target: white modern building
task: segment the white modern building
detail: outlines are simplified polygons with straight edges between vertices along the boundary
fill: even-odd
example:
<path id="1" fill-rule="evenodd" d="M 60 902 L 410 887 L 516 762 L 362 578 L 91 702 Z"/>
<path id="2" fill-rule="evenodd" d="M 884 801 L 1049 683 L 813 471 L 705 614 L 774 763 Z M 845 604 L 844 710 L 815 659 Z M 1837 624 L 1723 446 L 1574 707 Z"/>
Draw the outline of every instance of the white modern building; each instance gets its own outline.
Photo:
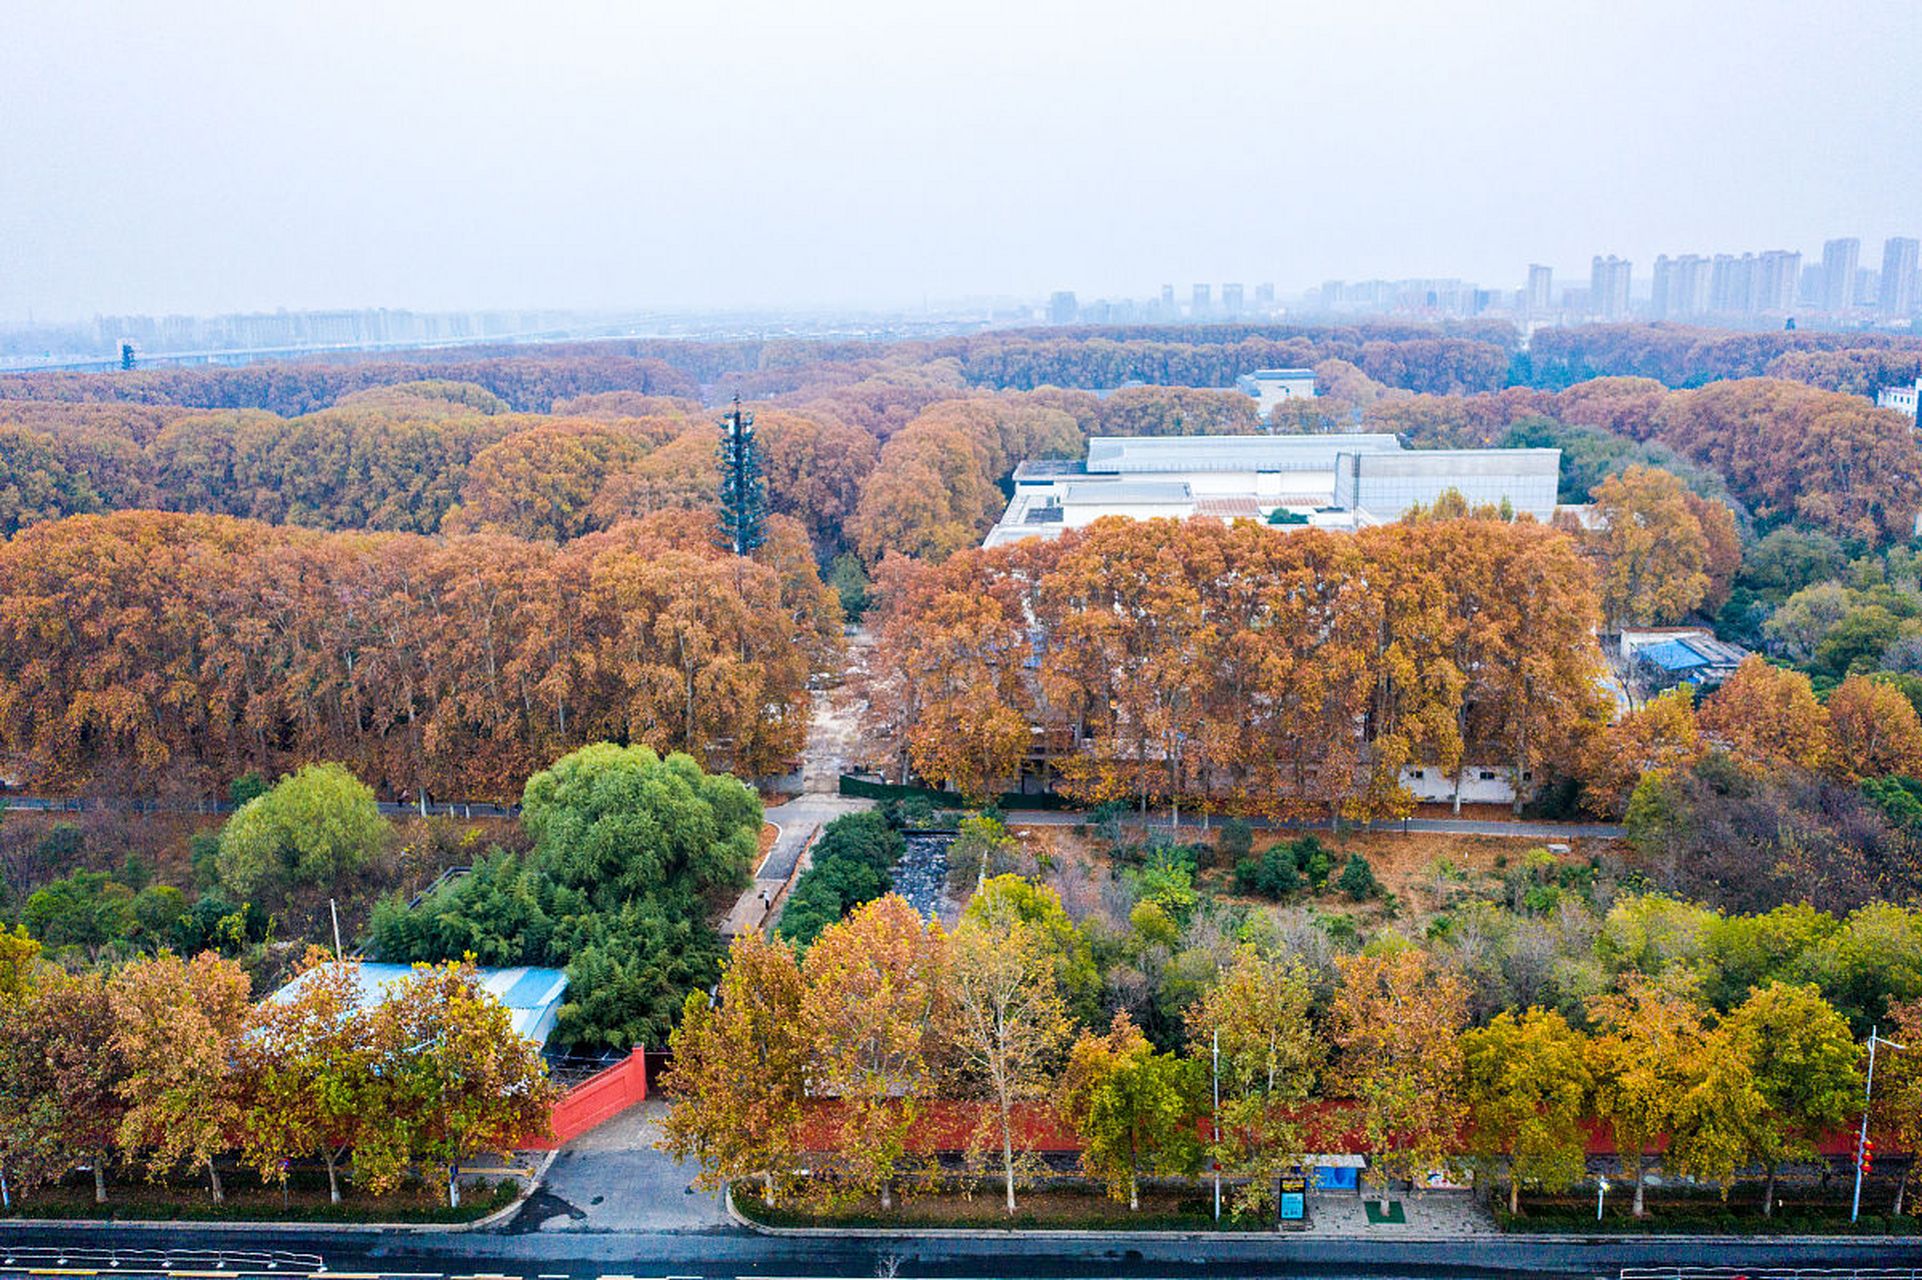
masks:
<path id="1" fill-rule="evenodd" d="M 1295 400 L 1317 398 L 1316 377 L 1312 369 L 1288 368 L 1259 370 L 1239 377 L 1236 384 L 1238 389 L 1256 400 L 1258 415 L 1265 420 L 1277 405 Z"/>
<path id="2" fill-rule="evenodd" d="M 1914 385 L 1907 387 L 1891 387 L 1882 389 L 1878 394 L 1877 403 L 1879 407 L 1893 409 L 1904 414 L 1913 421 L 1918 421 L 1918 404 L 1922 399 L 1922 378 L 1918 378 Z"/>
<path id="3" fill-rule="evenodd" d="M 1559 449 L 1405 450 L 1392 433 L 1093 438 L 1085 461 L 1024 460 L 1013 474 L 1013 498 L 983 544 L 989 548 L 1033 537 L 1054 538 L 1064 529 L 1084 527 L 1103 517 L 1252 519 L 1283 528 L 1314 527 L 1346 531 L 1397 520 L 1414 505 L 1428 505 L 1452 489 L 1473 505 L 1502 505 L 1546 523 L 1554 516 L 1559 476 Z"/>

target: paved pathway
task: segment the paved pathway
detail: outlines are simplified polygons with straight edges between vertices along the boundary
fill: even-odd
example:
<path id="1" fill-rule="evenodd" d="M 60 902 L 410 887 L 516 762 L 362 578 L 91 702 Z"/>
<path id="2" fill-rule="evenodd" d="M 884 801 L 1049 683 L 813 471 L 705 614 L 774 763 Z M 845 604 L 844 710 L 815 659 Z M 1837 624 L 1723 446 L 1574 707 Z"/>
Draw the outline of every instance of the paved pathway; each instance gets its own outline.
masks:
<path id="1" fill-rule="evenodd" d="M 802 794 L 782 804 L 766 809 L 764 817 L 779 828 L 775 841 L 757 871 L 754 882 L 739 899 L 721 927 L 726 938 L 764 926 L 792 880 L 805 853 L 822 826 L 842 815 L 872 808 L 872 801 L 838 795 L 839 782 L 859 730 L 850 690 L 846 684 L 814 691 L 802 767 Z"/>
<path id="2" fill-rule="evenodd" d="M 1310 1228 L 1303 1234 L 1314 1236 L 1343 1236 L 1386 1240 L 1451 1236 L 1469 1237 L 1501 1234 L 1493 1219 L 1467 1191 L 1431 1191 L 1419 1196 L 1400 1192 L 1391 1197 L 1402 1205 L 1406 1222 L 1400 1224 L 1368 1222 L 1365 1206 L 1374 1201 L 1373 1193 L 1333 1192 L 1316 1193 L 1309 1197 Z"/>
<path id="3" fill-rule="evenodd" d="M 655 1099 L 637 1105 L 565 1146 L 556 1156 L 539 1191 L 526 1202 L 506 1230 L 514 1232 L 700 1231 L 726 1226 L 730 1222 L 720 1195 L 693 1188 L 694 1170 L 655 1148 L 667 1102 Z"/>

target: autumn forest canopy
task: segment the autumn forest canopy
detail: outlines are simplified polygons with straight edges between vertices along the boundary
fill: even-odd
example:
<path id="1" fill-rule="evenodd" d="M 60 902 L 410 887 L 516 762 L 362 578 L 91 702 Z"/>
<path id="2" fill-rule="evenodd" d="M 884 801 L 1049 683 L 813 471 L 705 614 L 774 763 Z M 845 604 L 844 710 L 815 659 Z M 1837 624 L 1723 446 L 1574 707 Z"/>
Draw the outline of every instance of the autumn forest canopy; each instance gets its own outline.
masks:
<path id="1" fill-rule="evenodd" d="M 1061 758 L 1061 783 L 1081 795 L 1173 797 L 1194 771 L 1226 778 L 1226 795 L 1259 805 L 1389 813 L 1394 763 L 1566 767 L 1567 744 L 1597 712 L 1562 690 L 1552 726 L 1498 744 L 1504 706 L 1486 684 L 1514 655 L 1470 651 L 1501 631 L 1478 574 L 1505 572 L 1504 557 L 1553 562 L 1571 636 L 1587 625 L 1592 591 L 1608 628 L 1722 612 L 1752 645 L 1797 592 L 1765 586 L 1748 549 L 1812 538 L 1840 563 L 1907 542 L 1922 505 L 1922 462 L 1908 428 L 1862 393 L 1911 372 L 1914 343 L 1836 335 L 1729 335 L 1657 325 L 1543 331 L 1526 351 L 1504 326 L 1166 326 L 1000 332 L 912 343 L 646 341 L 0 379 L 0 737 L 34 787 L 215 794 L 234 776 L 331 758 L 351 764 L 382 793 L 500 798 L 557 753 L 599 737 L 688 751 L 709 767 L 773 774 L 793 760 L 803 734 L 807 675 L 838 663 L 840 614 L 863 608 L 872 589 L 897 635 L 922 631 L 914 611 L 960 609 L 1011 640 L 1038 603 L 1043 648 L 1058 627 L 1147 628 L 1071 692 L 1059 656 L 1043 651 L 1031 679 L 1009 649 L 989 659 L 1000 696 L 968 708 L 968 763 L 901 748 L 927 779 L 975 789 L 1012 780 L 1025 714 L 1083 735 Z M 1412 446 L 1553 445 L 1564 450 L 1563 499 L 1614 514 L 1568 541 L 1484 522 L 1271 545 L 1228 531 L 1107 531 L 1098 550 L 1032 552 L 1072 563 L 1105 554 L 1112 539 L 1161 540 L 1154 573 L 1199 555 L 1171 601 L 1065 593 L 1073 572 L 973 553 L 1023 458 L 1078 458 L 1090 435 L 1246 434 L 1266 429 L 1398 432 Z M 769 544 L 743 567 L 713 549 L 719 478 L 711 406 L 738 394 L 758 415 Z M 881 727 L 891 742 L 942 736 L 932 717 L 959 715 L 980 655 L 957 652 L 942 670 L 891 646 L 881 685 L 908 699 Z M 1288 662 L 1202 692 L 1148 687 L 1184 647 L 1258 636 L 1303 650 Z M 1231 387 L 1237 374 L 1274 364 L 1314 367 L 1322 393 L 1268 423 Z M 1291 680 L 1272 723 L 1197 737 L 1179 762 L 1120 737 L 1185 741 L 1255 686 Z M 1273 638 L 1302 620 L 1360 633 L 1371 609 L 1386 621 L 1338 671 L 1339 646 Z M 1226 610 L 1210 556 L 1300 561 L 1260 569 Z M 1308 600 L 1291 580 L 1389 582 L 1421 565 L 1435 578 Z M 889 557 L 972 577 L 932 595 Z M 1260 743 L 1320 723 L 1284 770 Z M 1880 602 L 1888 645 L 1921 609 Z M 1402 607 L 1452 620 L 1438 631 L 1391 616 Z"/>
<path id="2" fill-rule="evenodd" d="M 1314 1142 L 1347 1144 L 1408 1178 L 1459 1155 L 1537 1190 L 1571 1185 L 1592 1133 L 1709 1181 L 1808 1156 L 1856 1085 L 1853 1038 L 1882 1018 L 1922 1027 L 1922 456 L 1912 424 L 1872 398 L 1922 370 L 1922 341 L 1861 334 L 1731 334 L 1656 324 L 1537 331 L 1476 324 L 1022 329 L 907 342 L 631 340 L 191 368 L 0 376 L 0 778 L 19 791 L 99 800 L 77 816 L 10 814 L 0 833 L 0 1054 L 25 1084 L 0 1100 L 0 1164 L 30 1183 L 117 1151 L 124 1167 L 216 1169 L 244 1126 L 243 1161 L 269 1177 L 291 1153 L 385 1187 L 409 1164 L 453 1163 L 461 1143 L 384 1093 L 385 1054 L 473 984 L 465 963 L 565 969 L 556 1043 L 592 1053 L 675 1043 L 677 1148 L 779 1200 L 809 1160 L 827 1198 L 887 1193 L 917 1176 L 914 1125 L 986 1117 L 962 1138 L 1014 1194 L 1026 1174 L 1016 1118 L 1057 1126 L 1118 1199 L 1218 1158 L 1252 1198 Z M 1447 492 L 1396 521 L 1345 533 L 1218 519 L 1119 519 L 983 550 L 1023 461 L 1083 459 L 1091 437 L 1265 433 L 1390 432 L 1407 448 L 1558 448 L 1558 512 L 1542 522 Z M 288 1006 L 248 1006 L 330 933 L 333 906 L 373 960 L 427 964 L 403 1009 L 363 1024 L 334 1143 L 291 1125 L 293 1104 L 339 1082 L 277 1074 L 243 1046 L 273 1035 L 327 1059 L 333 977 Z M 720 930 L 773 835 L 760 803 L 794 787 L 817 705 L 842 714 L 884 805 L 828 826 L 767 941 L 751 930 L 727 952 Z M 1610 824 L 1574 852 L 1446 844 L 1415 868 L 1391 822 L 1487 783 L 1533 819 Z M 720 417 L 736 400 L 753 416 L 766 518 L 747 556 L 725 543 Z M 1670 626 L 1736 646 L 1710 680 L 1658 680 L 1622 636 Z M 918 831 L 955 828 L 943 926 L 889 894 Z M 1232 1126 L 1203 1149 L 1199 1046 L 1221 1032 Z M 1319 393 L 1260 414 L 1234 379 L 1270 367 L 1312 368 Z M 1023 801 L 1081 808 L 1077 826 L 1021 830 L 994 807 Z M 518 804 L 491 816 L 397 816 L 392 801 Z M 1907 1076 L 1886 1130 L 1922 1134 Z M 1814 1067 L 1783 1066 L 1765 1047 L 1793 1029 Z M 1253 819 L 1330 823 L 1332 832 L 1257 834 Z M 199 1091 L 220 1104 L 205 1125 L 176 1121 Z M 153 1044 L 191 1032 L 195 1054 L 170 1063 Z M 498 1134 L 529 1121 L 526 1109 L 479 1117 Z M 537 1062 L 499 1059 L 543 1098 Z"/>

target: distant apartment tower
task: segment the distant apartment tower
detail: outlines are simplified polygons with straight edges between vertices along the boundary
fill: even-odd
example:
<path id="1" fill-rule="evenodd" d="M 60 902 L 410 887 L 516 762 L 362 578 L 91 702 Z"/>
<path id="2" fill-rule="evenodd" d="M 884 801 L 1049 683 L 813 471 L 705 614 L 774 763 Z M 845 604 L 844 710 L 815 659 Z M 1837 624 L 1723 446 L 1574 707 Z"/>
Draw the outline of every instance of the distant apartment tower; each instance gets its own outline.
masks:
<path id="1" fill-rule="evenodd" d="M 1885 317 L 1904 318 L 1916 310 L 1916 282 L 1919 252 L 1922 248 L 1922 242 L 1910 237 L 1891 237 L 1885 241 L 1880 278 L 1879 310 Z"/>
<path id="2" fill-rule="evenodd" d="M 1672 259 L 1665 255 L 1659 256 L 1654 264 L 1652 302 L 1653 315 L 1656 320 L 1696 317 L 1706 313 L 1709 307 L 1712 270 L 1710 261 L 1697 254 L 1686 254 Z"/>
<path id="3" fill-rule="evenodd" d="M 1264 282 L 1256 286 L 1254 298 L 1256 309 L 1263 311 L 1273 311 L 1276 296 L 1275 285 L 1271 282 Z"/>
<path id="4" fill-rule="evenodd" d="M 1223 314 L 1230 318 L 1237 318 L 1242 314 L 1244 301 L 1243 286 L 1239 283 L 1223 283 L 1221 297 Z"/>
<path id="5" fill-rule="evenodd" d="M 1191 314 L 1197 318 L 1203 318 L 1213 314 L 1212 287 L 1207 284 L 1196 283 L 1192 285 L 1191 304 Z"/>
<path id="6" fill-rule="evenodd" d="M 1720 316 L 1746 316 L 1756 312 L 1755 287 L 1756 261 L 1753 254 L 1744 254 L 1739 257 L 1729 254 L 1716 254 L 1713 259 L 1710 270 L 1709 309 Z"/>
<path id="7" fill-rule="evenodd" d="M 1079 317 L 1079 308 L 1076 295 L 1073 291 L 1056 291 L 1051 295 L 1048 310 L 1049 323 L 1056 325 L 1072 325 Z"/>
<path id="8" fill-rule="evenodd" d="M 1800 251 L 1775 250 L 1764 252 L 1757 257 L 1753 280 L 1753 312 L 1758 313 L 1786 313 L 1794 310 L 1802 265 Z"/>
<path id="9" fill-rule="evenodd" d="M 1605 257 L 1598 255 L 1592 261 L 1589 303 L 1589 314 L 1604 321 L 1624 320 L 1629 314 L 1631 263 L 1612 254 Z"/>
<path id="10" fill-rule="evenodd" d="M 1553 274 L 1551 266 L 1539 264 L 1529 264 L 1525 297 L 1525 308 L 1531 315 L 1542 315 L 1553 311 Z"/>
<path id="11" fill-rule="evenodd" d="M 1821 309 L 1828 314 L 1837 315 L 1847 312 L 1855 305 L 1856 276 L 1860 249 L 1859 238 L 1849 237 L 1825 241 L 1823 256 Z"/>

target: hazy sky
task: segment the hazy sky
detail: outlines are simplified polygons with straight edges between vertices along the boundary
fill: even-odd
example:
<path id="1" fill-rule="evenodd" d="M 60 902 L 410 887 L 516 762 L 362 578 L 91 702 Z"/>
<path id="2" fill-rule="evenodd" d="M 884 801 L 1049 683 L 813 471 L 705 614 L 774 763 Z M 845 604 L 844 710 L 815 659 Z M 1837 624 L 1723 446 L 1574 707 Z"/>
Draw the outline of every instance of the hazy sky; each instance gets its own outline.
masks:
<path id="1" fill-rule="evenodd" d="M 1922 234 L 1922 3 L 1789 0 L 1448 3 L 970 0 L 609 3 L 418 0 L 133 4 L 10 0 L 0 21 L 0 319 L 370 305 L 405 307 L 890 304 L 981 294 L 1149 294 L 1163 282 L 1274 280 L 1285 293 L 1334 277 L 1453 275 L 1514 286 L 1531 259 L 1582 272 L 1592 252 L 1624 253 L 1644 276 L 1655 253 L 1788 247 L 1815 254 L 1829 235 L 1860 234 L 1871 266 L 1886 234 Z"/>

